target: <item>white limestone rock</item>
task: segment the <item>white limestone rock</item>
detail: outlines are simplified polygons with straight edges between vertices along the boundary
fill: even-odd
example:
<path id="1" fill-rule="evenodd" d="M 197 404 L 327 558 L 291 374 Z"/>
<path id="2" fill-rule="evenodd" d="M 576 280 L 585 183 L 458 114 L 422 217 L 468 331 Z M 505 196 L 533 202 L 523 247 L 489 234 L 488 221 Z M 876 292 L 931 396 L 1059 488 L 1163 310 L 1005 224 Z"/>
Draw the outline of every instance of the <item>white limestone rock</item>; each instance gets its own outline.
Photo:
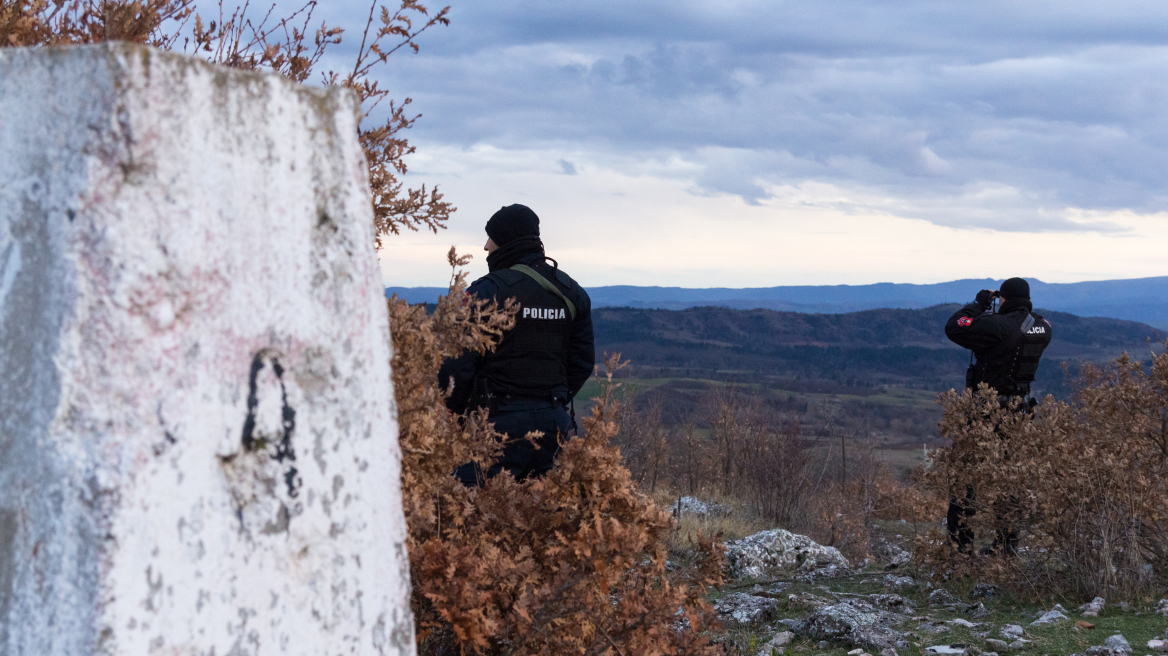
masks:
<path id="1" fill-rule="evenodd" d="M 1033 622 L 1031 622 L 1029 626 L 1041 626 L 1048 625 L 1067 620 L 1069 618 L 1059 609 L 1053 609 L 1041 615 L 1038 619 Z"/>
<path id="2" fill-rule="evenodd" d="M 735 626 L 761 623 L 773 619 L 778 609 L 778 601 L 772 598 L 756 596 L 744 593 L 731 593 L 720 599 L 715 604 L 715 609 L 724 623 L 728 626 Z"/>
<path id="3" fill-rule="evenodd" d="M 1087 648 L 1083 653 L 1082 656 L 1130 656 L 1131 652 L 1120 649 L 1109 647 L 1105 645 L 1098 645 Z M 1075 654 L 1074 656 L 1079 656 L 1081 655 Z"/>
<path id="4" fill-rule="evenodd" d="M 869 603 L 876 607 L 895 612 L 905 614 L 911 614 L 913 611 L 912 601 L 896 594 L 870 594 L 865 597 Z"/>
<path id="5" fill-rule="evenodd" d="M 966 656 L 970 651 L 969 646 L 964 644 L 952 644 L 950 645 L 938 645 L 927 647 L 924 652 L 928 656 Z"/>
<path id="6" fill-rule="evenodd" d="M 1105 639 L 1103 647 L 1104 646 L 1111 649 L 1128 653 L 1132 653 L 1132 647 L 1125 637 L 1121 634 L 1115 634 Z"/>
<path id="7" fill-rule="evenodd" d="M 814 640 L 826 640 L 834 643 L 856 646 L 877 651 L 887 648 L 907 648 L 909 644 L 902 633 L 891 628 L 903 623 L 906 618 L 902 615 L 880 610 L 862 600 L 850 599 L 817 610 L 795 627 L 794 632 Z"/>
<path id="8" fill-rule="evenodd" d="M 700 516 L 719 517 L 729 516 L 732 512 L 732 508 L 726 505 L 720 504 L 711 500 L 703 501 L 694 497 L 682 496 L 673 504 L 672 512 L 675 517 L 688 514 Z"/>
<path id="9" fill-rule="evenodd" d="M 849 567 L 848 561 L 836 548 L 820 545 L 806 536 L 798 535 L 782 529 L 772 529 L 754 534 L 740 540 L 727 543 L 727 568 L 732 577 L 739 578 L 747 577 L 761 578 L 770 570 L 794 570 L 804 574 L 832 567 L 845 569 Z"/>
<path id="10" fill-rule="evenodd" d="M 884 566 L 886 570 L 901 568 L 907 565 L 911 562 L 912 556 L 910 552 L 903 549 L 891 548 L 889 555 Z"/>
<path id="11" fill-rule="evenodd" d="M 1023 629 L 1020 625 L 1014 624 L 1007 624 L 999 628 L 1000 635 L 1010 642 L 1021 638 L 1024 633 Z"/>
<path id="12" fill-rule="evenodd" d="M 987 638 L 986 643 L 987 649 L 996 652 L 1006 652 L 1008 649 L 1008 644 L 1004 641 L 991 638 Z"/>
<path id="13" fill-rule="evenodd" d="M 928 605 L 932 607 L 945 606 L 955 606 L 961 604 L 960 600 L 947 590 L 943 588 L 937 588 L 930 593 L 927 599 Z"/>
<path id="14" fill-rule="evenodd" d="M 920 583 L 908 576 L 895 576 L 891 574 L 886 574 L 883 580 L 883 586 L 894 591 L 899 592 L 905 591 L 919 587 Z"/>
<path id="15" fill-rule="evenodd" d="M 0 50 L 0 617 L 0 654 L 414 654 L 395 412 L 389 373 L 388 323 L 376 257 L 365 160 L 356 140 L 358 102 L 348 91 L 306 89 L 274 75 L 234 71 L 139 46 L 116 44 L 68 48 Z"/>
<path id="16" fill-rule="evenodd" d="M 1079 607 L 1078 610 L 1082 612 L 1082 617 L 1097 617 L 1104 609 L 1106 603 L 1104 598 L 1100 597 L 1096 597 L 1090 602 Z"/>
<path id="17" fill-rule="evenodd" d="M 772 639 L 760 647 L 757 656 L 771 656 L 784 653 L 784 647 L 792 641 L 794 637 L 794 633 L 790 631 L 782 631 L 774 636 Z"/>
<path id="18" fill-rule="evenodd" d="M 978 602 L 978 603 L 967 606 L 963 612 L 968 615 L 976 619 L 984 618 L 990 615 L 992 613 L 985 606 L 983 602 Z"/>
<path id="19" fill-rule="evenodd" d="M 923 633 L 931 635 L 938 635 L 952 632 L 952 628 L 943 620 L 933 620 L 929 621 L 923 621 L 917 628 L 917 630 Z"/>
<path id="20" fill-rule="evenodd" d="M 996 585 L 984 583 L 977 583 L 970 592 L 970 598 L 992 598 L 1001 595 L 1001 589 Z"/>
<path id="21" fill-rule="evenodd" d="M 798 594 L 792 594 L 788 595 L 787 606 L 787 610 L 807 610 L 816 611 L 832 604 L 832 600 L 807 592 L 803 592 Z"/>

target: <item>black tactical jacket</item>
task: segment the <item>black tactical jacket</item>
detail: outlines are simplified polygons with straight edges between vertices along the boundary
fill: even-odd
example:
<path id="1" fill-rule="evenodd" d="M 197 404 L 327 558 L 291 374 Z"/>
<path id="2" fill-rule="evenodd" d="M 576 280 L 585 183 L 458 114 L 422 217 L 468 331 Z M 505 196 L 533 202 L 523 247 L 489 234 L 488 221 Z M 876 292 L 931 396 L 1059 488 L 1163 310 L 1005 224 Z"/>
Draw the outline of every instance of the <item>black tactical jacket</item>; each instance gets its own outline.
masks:
<path id="1" fill-rule="evenodd" d="M 974 388 L 984 381 L 1004 396 L 1027 395 L 1043 350 L 1050 343 L 1052 335 L 1051 323 L 1033 312 L 1030 301 L 1006 301 L 998 313 L 988 313 L 989 306 L 975 301 L 963 307 L 950 317 L 945 327 L 946 336 L 952 341 L 973 351 L 976 360 L 966 384 Z"/>
<path id="2" fill-rule="evenodd" d="M 514 328 L 505 334 L 495 351 L 482 356 L 470 351 L 443 364 L 438 374 L 443 390 L 452 379 L 454 387 L 447 404 L 453 412 L 462 413 L 469 407 L 484 406 L 494 411 L 545 402 L 551 406 L 563 406 L 570 402 L 593 373 L 595 353 L 590 297 L 568 274 L 546 262 L 542 252 L 530 252 L 515 258 L 472 284 L 466 293 L 481 299 L 494 299 L 501 304 L 509 298 L 515 297 L 520 305 Z M 554 285 L 575 308 L 574 318 L 565 302 L 526 274 L 510 268 L 514 263 L 528 266 Z"/>

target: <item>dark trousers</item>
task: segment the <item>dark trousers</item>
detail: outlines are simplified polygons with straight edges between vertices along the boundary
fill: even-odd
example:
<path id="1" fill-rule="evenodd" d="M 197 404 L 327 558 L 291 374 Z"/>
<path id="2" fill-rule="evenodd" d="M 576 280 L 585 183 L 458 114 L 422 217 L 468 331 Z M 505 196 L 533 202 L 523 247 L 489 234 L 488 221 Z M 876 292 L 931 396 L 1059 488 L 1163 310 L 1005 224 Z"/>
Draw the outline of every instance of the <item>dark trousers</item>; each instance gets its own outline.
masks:
<path id="1" fill-rule="evenodd" d="M 572 419 L 564 407 L 547 408 L 508 411 L 504 409 L 492 414 L 491 419 L 497 431 L 505 436 L 503 452 L 496 463 L 485 472 L 474 462 L 459 466 L 454 475 L 467 487 L 481 486 L 486 480 L 506 469 L 517 480 L 545 475 L 552 468 L 561 440 L 567 439 L 572 428 Z M 530 431 L 540 431 L 544 434 L 534 444 L 523 437 Z"/>
<path id="2" fill-rule="evenodd" d="M 974 537 L 973 531 L 967 526 L 967 519 L 976 513 L 973 507 L 974 493 L 972 486 L 967 486 L 964 498 L 951 497 L 946 518 L 946 524 L 951 542 L 960 552 L 964 553 L 970 550 Z"/>
<path id="3" fill-rule="evenodd" d="M 972 486 L 967 486 L 964 497 L 951 496 L 946 521 L 950 541 L 962 553 L 969 551 L 972 545 L 974 537 L 973 531 L 968 527 L 968 518 L 977 513 L 974 506 L 975 492 Z M 1017 504 L 1017 497 L 997 501 L 993 510 L 995 518 L 994 536 L 993 545 L 987 549 L 988 553 L 998 553 L 1015 554 L 1019 537 L 1018 532 L 1008 525 L 1007 518 Z M 1035 399 L 1026 399 L 1018 411 L 1024 414 L 1029 414 L 1037 404 Z M 1003 408 L 1007 407 L 1012 397 L 1000 397 L 999 402 Z"/>

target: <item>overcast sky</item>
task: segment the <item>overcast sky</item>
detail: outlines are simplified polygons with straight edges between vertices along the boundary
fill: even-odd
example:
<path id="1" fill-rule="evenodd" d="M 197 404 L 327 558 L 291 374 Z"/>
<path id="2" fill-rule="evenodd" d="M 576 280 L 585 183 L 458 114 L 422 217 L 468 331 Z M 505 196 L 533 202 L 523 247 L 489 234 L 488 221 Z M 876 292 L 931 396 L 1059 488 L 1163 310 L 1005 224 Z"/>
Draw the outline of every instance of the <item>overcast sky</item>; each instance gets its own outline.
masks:
<path id="1" fill-rule="evenodd" d="M 817 2 L 761 2 L 479 0 L 452 4 L 450 26 L 423 35 L 420 55 L 398 53 L 382 79 L 423 116 L 409 136 L 416 148 L 407 182 L 437 184 L 459 209 L 446 231 L 391 238 L 381 257 L 387 285 L 444 285 L 444 251 L 452 244 L 481 256 L 485 220 L 502 205 L 523 202 L 540 215 L 548 252 L 585 285 L 623 284 L 697 287 L 940 281 L 971 277 L 1029 276 L 1052 282 L 1168 275 L 1168 115 L 1168 2 L 829 0 Z M 329 21 L 355 25 L 364 3 L 346 0 L 326 4 Z M 472 275 L 486 273 L 482 257 L 476 257 Z"/>

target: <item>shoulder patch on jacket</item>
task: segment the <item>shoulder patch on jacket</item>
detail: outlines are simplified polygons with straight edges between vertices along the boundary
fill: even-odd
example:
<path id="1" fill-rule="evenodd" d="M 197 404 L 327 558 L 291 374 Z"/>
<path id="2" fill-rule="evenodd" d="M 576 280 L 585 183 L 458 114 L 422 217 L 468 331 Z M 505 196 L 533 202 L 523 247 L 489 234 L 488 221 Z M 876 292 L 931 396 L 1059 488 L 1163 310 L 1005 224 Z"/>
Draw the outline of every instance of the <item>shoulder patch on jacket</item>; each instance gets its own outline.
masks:
<path id="1" fill-rule="evenodd" d="M 970 317 L 962 317 L 958 319 L 957 324 L 958 326 L 967 327 L 971 326 L 974 320 Z"/>
<path id="2" fill-rule="evenodd" d="M 568 274 L 557 268 L 555 272 L 556 277 L 560 283 L 570 288 L 572 283 L 572 280 Z"/>
<path id="3" fill-rule="evenodd" d="M 526 276 L 522 272 L 511 269 L 499 269 L 487 275 L 495 277 L 506 285 L 513 285 L 525 277 Z"/>

